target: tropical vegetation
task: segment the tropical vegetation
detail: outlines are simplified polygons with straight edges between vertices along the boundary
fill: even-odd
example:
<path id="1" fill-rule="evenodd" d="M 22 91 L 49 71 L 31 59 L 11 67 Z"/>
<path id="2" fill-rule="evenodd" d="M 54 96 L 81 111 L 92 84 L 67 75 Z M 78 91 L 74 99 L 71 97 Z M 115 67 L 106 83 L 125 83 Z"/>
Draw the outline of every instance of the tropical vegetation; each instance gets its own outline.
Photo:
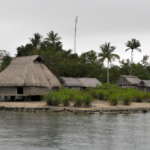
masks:
<path id="1" fill-rule="evenodd" d="M 107 81 L 109 84 L 109 62 L 112 62 L 112 60 L 119 59 L 120 59 L 120 56 L 116 54 L 111 53 L 117 48 L 114 46 L 110 46 L 110 43 L 106 43 L 102 45 L 101 44 L 100 48 L 102 52 L 100 54 L 99 52 L 99 57 L 101 57 L 100 60 L 101 61 L 103 62 L 107 57 Z"/>
<path id="2" fill-rule="evenodd" d="M 126 45 L 128 48 L 124 51 L 129 51 L 127 50 L 131 49 L 131 58 L 130 67 L 131 65 L 130 75 L 132 75 L 132 71 L 133 65 L 132 66 L 133 62 L 133 51 L 136 50 L 139 52 L 141 52 L 141 48 L 140 50 L 139 48 L 141 45 L 139 41 L 135 39 L 131 39 L 133 40 L 127 42 Z"/>
<path id="3" fill-rule="evenodd" d="M 106 83 L 101 86 L 97 85 L 96 89 L 92 89 L 91 87 L 87 87 L 86 90 L 82 91 L 73 90 L 66 88 L 67 89 L 62 89 L 56 92 L 57 91 L 48 92 L 44 93 L 43 96 L 44 102 L 45 100 L 48 105 L 57 106 L 61 105 L 66 106 L 79 106 L 77 107 L 86 106 L 90 106 L 92 101 L 95 100 L 100 100 L 107 101 L 112 105 L 117 105 L 118 103 L 126 105 L 130 105 L 130 104 L 132 101 L 137 102 L 141 102 L 150 100 L 150 93 L 147 93 L 139 91 L 138 89 L 122 88 L 116 85 L 108 83 Z"/>
<path id="4" fill-rule="evenodd" d="M 122 89 L 115 85 L 113 85 L 119 77 L 121 75 L 134 75 L 142 79 L 146 80 L 150 80 L 150 65 L 148 61 L 150 56 L 144 55 L 142 59 L 137 63 L 133 63 L 133 54 L 132 56 L 134 50 L 141 51 L 139 48 L 141 45 L 139 41 L 135 39 L 130 40 L 126 44 L 127 48 L 126 51 L 131 49 L 131 60 L 127 59 L 125 60 L 123 59 L 119 61 L 120 65 L 114 65 L 112 60 L 121 59 L 119 55 L 113 53 L 117 47 L 111 46 L 110 42 L 106 43 L 100 45 L 101 52 L 97 54 L 95 50 L 90 50 L 79 55 L 76 53 L 73 54 L 71 49 L 67 50 L 63 49 L 63 44 L 61 41 L 62 38 L 56 33 L 54 31 L 50 31 L 45 38 L 39 33 L 33 34 L 33 37 L 29 38 L 29 42 L 25 45 L 22 45 L 16 48 L 17 52 L 16 57 L 34 55 L 43 55 L 45 64 L 59 79 L 60 76 L 71 77 L 86 77 L 97 78 L 104 85 L 98 86 L 95 90 L 88 88 L 84 91 L 72 91 L 68 89 L 63 89 L 57 92 L 54 91 L 50 93 L 44 93 L 43 97 L 49 105 L 58 105 L 62 104 L 66 106 L 70 105 L 71 102 L 76 106 L 82 106 L 84 105 L 89 106 L 91 102 L 95 99 L 105 100 L 109 101 L 112 105 L 116 105 L 121 102 L 127 105 L 131 103 L 131 101 L 137 101 L 139 102 L 144 100 L 142 99 L 146 99 L 150 98 L 150 94 L 141 92 L 137 90 L 126 89 Z M 0 73 L 11 63 L 12 58 L 8 52 L 4 50 L 0 50 Z M 104 66 L 103 63 L 106 58 L 108 63 L 107 67 Z"/>
<path id="5" fill-rule="evenodd" d="M 138 60 L 140 61 L 138 63 L 134 63 L 133 60 L 130 60 L 129 59 L 125 60 L 123 59 L 119 61 L 120 65 L 115 65 L 113 64 L 113 60 L 117 58 L 118 59 L 121 57 L 116 54 L 114 54 L 116 47 L 111 45 L 108 41 L 108 43 L 101 44 L 100 47 L 101 52 L 99 53 L 93 50 L 90 50 L 79 55 L 77 53 L 73 54 L 71 49 L 67 50 L 63 49 L 63 44 L 61 41 L 62 38 L 56 33 L 53 31 L 51 31 L 47 33 L 46 37 L 44 37 L 39 33 L 35 33 L 30 39 L 29 37 L 29 42 L 25 45 L 18 46 L 16 50 L 17 50 L 17 52 L 16 57 L 32 55 L 41 55 L 43 56 L 45 61 L 45 65 L 58 77 L 62 76 L 69 77 L 87 77 L 96 78 L 102 82 L 103 83 L 109 82 L 111 83 L 115 83 L 117 79 L 118 79 L 120 75 L 129 75 L 131 74 L 137 76 L 141 79 L 150 80 L 150 65 L 148 61 L 149 60 L 149 56 L 148 55 L 144 55 L 142 60 Z M 0 72 L 4 70 L 9 64 L 10 63 L 12 58 L 9 54 L 9 53 L 3 50 L 2 49 L 0 54 L 1 62 L 1 67 Z M 139 40 L 134 39 L 132 40 L 127 42 L 126 45 L 131 51 L 136 50 L 141 51 L 139 50 L 140 44 Z M 103 62 L 106 58 L 108 62 L 108 66 L 106 68 L 103 64 Z M 132 72 L 131 69 L 131 61 L 132 61 Z"/>

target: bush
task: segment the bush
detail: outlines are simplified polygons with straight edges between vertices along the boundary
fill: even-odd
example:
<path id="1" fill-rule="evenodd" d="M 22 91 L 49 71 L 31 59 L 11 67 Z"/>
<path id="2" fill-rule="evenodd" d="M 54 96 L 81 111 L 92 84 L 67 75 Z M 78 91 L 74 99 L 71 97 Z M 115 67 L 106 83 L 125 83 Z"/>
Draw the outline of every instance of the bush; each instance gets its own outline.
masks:
<path id="1" fill-rule="evenodd" d="M 117 105 L 119 100 L 118 95 L 116 94 L 112 94 L 109 99 L 110 104 L 113 105 Z"/>
<path id="2" fill-rule="evenodd" d="M 62 102 L 64 105 L 65 106 L 69 106 L 70 102 L 69 96 L 67 95 L 62 95 Z"/>
<path id="3" fill-rule="evenodd" d="M 101 88 L 101 84 L 96 84 L 96 90 L 100 90 Z"/>
<path id="4" fill-rule="evenodd" d="M 90 106 L 90 104 L 93 100 L 92 96 L 86 94 L 85 96 L 84 94 L 84 105 L 86 106 Z"/>
<path id="5" fill-rule="evenodd" d="M 146 93 L 145 96 L 145 97 L 148 101 L 150 98 L 150 93 Z"/>
<path id="6" fill-rule="evenodd" d="M 85 91 L 87 91 L 87 92 L 92 90 L 92 87 L 86 87 Z"/>
<path id="7" fill-rule="evenodd" d="M 114 84 L 107 83 L 103 84 L 100 88 L 100 89 L 107 90 L 112 89 L 116 89 L 120 90 L 121 88 L 118 86 Z"/>
<path id="8" fill-rule="evenodd" d="M 133 97 L 132 95 L 127 94 L 123 96 L 123 99 L 124 105 L 130 105 L 131 101 L 132 101 Z"/>
<path id="9" fill-rule="evenodd" d="M 143 102 L 143 100 L 144 96 L 142 92 L 138 93 L 136 95 L 136 102 Z"/>
<path id="10" fill-rule="evenodd" d="M 57 106 L 62 102 L 61 99 L 62 99 L 60 95 L 53 91 L 49 92 L 51 93 L 48 92 L 44 93 L 43 96 L 44 102 L 45 100 L 47 104 L 50 105 Z"/>
<path id="11" fill-rule="evenodd" d="M 104 100 L 104 92 L 101 90 L 97 90 L 96 95 L 97 95 L 97 99 L 102 100 Z"/>
<path id="12" fill-rule="evenodd" d="M 111 92 L 106 90 L 104 92 L 104 100 L 109 100 L 110 95 L 111 97 Z"/>
<path id="13" fill-rule="evenodd" d="M 97 93 L 96 95 L 97 91 L 96 90 L 92 90 L 87 93 L 94 98 L 97 98 Z"/>
<path id="14" fill-rule="evenodd" d="M 81 107 L 83 105 L 84 101 L 84 97 L 81 95 L 75 95 L 74 98 L 75 102 L 74 106 L 77 107 Z"/>

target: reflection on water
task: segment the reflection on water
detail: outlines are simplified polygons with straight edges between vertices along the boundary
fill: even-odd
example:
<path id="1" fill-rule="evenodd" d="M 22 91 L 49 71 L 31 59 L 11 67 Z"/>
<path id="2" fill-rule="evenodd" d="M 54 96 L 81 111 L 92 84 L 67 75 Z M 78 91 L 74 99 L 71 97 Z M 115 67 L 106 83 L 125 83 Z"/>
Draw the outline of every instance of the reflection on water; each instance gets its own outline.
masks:
<path id="1" fill-rule="evenodd" d="M 11 150 L 59 150 L 92 150 L 150 150 L 150 141 L 149 143 L 150 136 L 150 113 L 144 114 L 140 113 L 134 114 L 119 114 L 87 115 L 61 114 L 42 114 L 38 113 L 36 114 L 32 113 L 6 112 L 0 111 L 0 149 Z"/>

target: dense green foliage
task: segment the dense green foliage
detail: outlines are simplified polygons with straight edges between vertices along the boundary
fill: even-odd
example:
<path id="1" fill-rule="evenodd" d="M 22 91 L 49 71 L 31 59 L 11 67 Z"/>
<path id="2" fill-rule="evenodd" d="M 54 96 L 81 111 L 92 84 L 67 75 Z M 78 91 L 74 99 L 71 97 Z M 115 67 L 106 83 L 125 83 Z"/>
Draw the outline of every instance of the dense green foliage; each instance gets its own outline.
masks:
<path id="1" fill-rule="evenodd" d="M 45 38 L 41 35 L 38 33 L 33 34 L 33 37 L 29 38 L 29 43 L 25 44 L 27 45 L 22 45 L 17 48 L 17 52 L 16 56 L 18 57 L 20 56 L 37 55 L 41 55 L 43 56 L 45 61 L 45 65 L 59 78 L 60 76 L 71 77 L 91 77 L 96 78 L 103 83 L 107 83 L 107 68 L 103 65 L 102 61 L 103 59 L 108 57 L 103 57 L 100 53 L 98 57 L 98 54 L 93 50 L 91 50 L 81 54 L 80 56 L 77 54 L 73 54 L 71 49 L 67 50 L 63 49 L 63 44 L 61 41 L 61 37 L 56 33 L 52 32 L 54 31 L 50 31 Z M 115 83 L 117 79 L 118 79 L 120 75 L 129 75 L 130 73 L 130 60 L 128 59 L 126 60 L 121 60 L 119 66 L 111 64 L 110 63 L 109 74 L 109 79 L 110 83 Z M 149 80 L 150 80 L 150 66 L 148 62 L 149 56 L 145 55 L 142 60 L 139 60 L 139 63 L 136 64 L 132 62 L 132 75 L 138 76 L 140 79 Z M 5 52 L 1 60 L 1 69 L 0 71 L 3 71 L 9 64 L 12 58 L 10 57 L 9 53 Z M 111 47 L 109 43 L 101 44 L 101 48 L 105 51 L 106 49 L 109 50 L 111 55 L 115 47 Z M 113 57 L 109 57 L 109 60 L 113 60 L 116 55 L 116 58 L 120 58 L 115 54 L 114 53 Z M 126 47 L 130 48 L 132 48 L 130 43 L 127 43 Z"/>
<path id="2" fill-rule="evenodd" d="M 57 106 L 61 104 L 63 104 L 65 106 L 69 106 L 71 102 L 72 102 L 74 106 L 79 106 L 77 107 L 84 106 L 90 106 L 90 104 L 93 100 L 92 96 L 90 96 L 87 92 L 83 92 L 69 89 L 61 89 L 61 90 L 57 92 L 51 91 L 53 92 L 47 92 L 43 94 L 43 98 L 45 102 L 49 105 Z"/>
<path id="3" fill-rule="evenodd" d="M 0 61 L 1 65 L 0 68 L 0 72 L 2 72 L 10 63 L 12 59 L 12 58 L 9 53 L 4 50 L 0 50 Z"/>
<path id="4" fill-rule="evenodd" d="M 53 92 L 47 92 L 43 94 L 43 98 L 47 103 L 49 105 L 57 106 L 61 104 L 62 104 L 65 106 L 69 106 L 71 102 L 76 106 L 80 107 L 81 106 L 90 106 L 90 103 L 95 99 L 100 100 L 104 100 L 110 102 L 111 105 L 116 105 L 119 103 L 126 105 L 130 105 L 130 104 L 132 101 L 137 102 L 141 102 L 146 101 L 150 99 L 150 93 L 148 93 L 142 92 L 136 89 L 125 88 L 117 87 L 119 86 L 112 84 L 106 83 L 101 86 L 97 86 L 96 90 L 89 87 L 82 91 L 78 91 L 69 89 L 61 89 L 61 90 L 57 92 L 51 91 Z"/>

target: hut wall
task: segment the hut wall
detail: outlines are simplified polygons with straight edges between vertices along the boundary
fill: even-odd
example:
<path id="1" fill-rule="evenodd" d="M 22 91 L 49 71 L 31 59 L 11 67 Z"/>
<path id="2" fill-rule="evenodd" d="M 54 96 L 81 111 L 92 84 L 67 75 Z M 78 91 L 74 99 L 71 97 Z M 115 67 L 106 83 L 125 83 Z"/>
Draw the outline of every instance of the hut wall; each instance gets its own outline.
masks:
<path id="1" fill-rule="evenodd" d="M 136 86 L 121 86 L 119 87 L 125 88 L 138 89 L 138 87 Z"/>
<path id="2" fill-rule="evenodd" d="M 0 94 L 17 94 L 17 88 L 15 87 L 1 87 L 0 90 Z"/>
<path id="3" fill-rule="evenodd" d="M 24 87 L 24 94 L 37 95 L 42 95 L 43 93 L 48 91 L 48 88 L 40 87 Z"/>
<path id="4" fill-rule="evenodd" d="M 75 89 L 76 90 L 80 90 L 80 87 L 70 87 L 73 91 Z"/>
<path id="5" fill-rule="evenodd" d="M 139 90 L 145 92 L 150 92 L 150 88 L 149 87 L 139 86 Z"/>

